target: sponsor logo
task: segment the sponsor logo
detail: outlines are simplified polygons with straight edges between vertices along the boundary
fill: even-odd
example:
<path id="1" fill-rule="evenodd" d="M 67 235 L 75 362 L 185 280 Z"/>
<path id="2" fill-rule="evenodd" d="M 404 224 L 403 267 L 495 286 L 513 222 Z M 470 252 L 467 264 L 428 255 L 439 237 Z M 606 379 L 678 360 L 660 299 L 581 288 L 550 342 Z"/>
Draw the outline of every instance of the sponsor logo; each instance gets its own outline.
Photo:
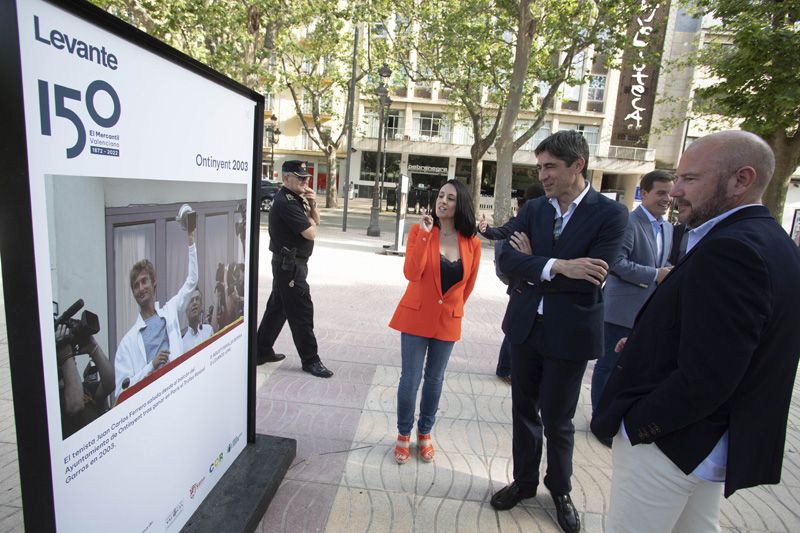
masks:
<path id="1" fill-rule="evenodd" d="M 199 488 L 203 483 L 206 477 L 202 477 L 199 481 L 195 483 L 190 487 L 189 492 L 190 498 L 194 498 Z"/>
<path id="2" fill-rule="evenodd" d="M 240 433 L 228 444 L 227 449 L 227 453 L 230 453 L 233 447 L 237 444 L 240 439 L 242 435 L 242 433 Z"/>
<path id="3" fill-rule="evenodd" d="M 181 500 L 165 519 L 165 528 L 168 528 L 174 521 L 182 512 L 184 507 L 184 502 L 185 501 Z"/>
<path id="4" fill-rule="evenodd" d="M 213 473 L 214 470 L 218 467 L 219 467 L 223 460 L 224 454 L 221 452 L 213 461 L 210 465 L 209 468 L 209 473 Z"/>

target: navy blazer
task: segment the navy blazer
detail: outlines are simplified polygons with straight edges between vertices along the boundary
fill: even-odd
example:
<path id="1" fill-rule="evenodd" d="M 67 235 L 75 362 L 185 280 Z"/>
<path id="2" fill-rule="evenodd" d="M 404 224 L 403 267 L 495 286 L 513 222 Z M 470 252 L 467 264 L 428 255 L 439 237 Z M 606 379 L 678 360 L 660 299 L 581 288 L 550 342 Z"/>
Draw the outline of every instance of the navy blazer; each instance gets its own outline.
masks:
<path id="1" fill-rule="evenodd" d="M 605 322 L 631 328 L 638 311 L 656 288 L 656 270 L 669 264 L 668 259 L 672 245 L 673 226 L 665 220 L 662 226 L 663 244 L 662 253 L 659 257 L 656 239 L 652 225 L 643 206 L 638 206 L 629 216 L 620 253 L 611 264 L 610 273 L 603 290 L 605 301 Z"/>
<path id="2" fill-rule="evenodd" d="M 545 347 L 550 357 L 580 361 L 598 358 L 603 352 L 603 299 L 600 287 L 587 281 L 571 279 L 559 274 L 550 281 L 541 281 L 541 273 L 550 258 L 571 259 L 585 257 L 601 259 L 610 264 L 619 252 L 627 219 L 627 210 L 623 205 L 604 196 L 590 188 L 564 228 L 556 244 L 553 238 L 555 210 L 546 197 L 540 197 L 527 202 L 512 223 L 512 230 L 526 232 L 531 242 L 533 254 L 528 255 L 516 250 L 506 241 L 503 245 L 498 258 L 500 270 L 513 280 L 509 287 L 510 298 L 503 324 L 503 330 L 513 344 L 522 344 L 529 335 L 535 319 L 539 301 L 543 299 Z"/>
<path id="3" fill-rule="evenodd" d="M 642 309 L 592 418 L 591 429 L 598 437 L 610 437 L 617 433 L 623 419 L 632 444 L 654 442 L 671 461 L 688 475 L 706 458 L 726 430 L 730 431 L 725 491 L 726 498 L 740 488 L 779 482 L 788 414 L 800 349 L 800 251 L 763 205 L 742 209 L 720 222 L 674 267 Z"/>

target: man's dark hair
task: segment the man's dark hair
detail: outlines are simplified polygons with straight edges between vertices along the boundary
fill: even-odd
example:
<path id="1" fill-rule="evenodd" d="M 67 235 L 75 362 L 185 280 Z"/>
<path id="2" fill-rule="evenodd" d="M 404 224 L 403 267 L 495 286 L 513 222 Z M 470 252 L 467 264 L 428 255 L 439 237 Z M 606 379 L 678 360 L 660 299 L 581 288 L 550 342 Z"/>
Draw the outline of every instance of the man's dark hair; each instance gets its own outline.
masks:
<path id="1" fill-rule="evenodd" d="M 556 158 L 562 161 L 568 166 L 572 165 L 577 159 L 584 159 L 584 166 L 582 170 L 583 177 L 587 179 L 588 173 L 589 149 L 586 140 L 580 132 L 573 130 L 565 130 L 551 135 L 542 141 L 536 148 L 534 152 L 537 156 L 541 153 L 546 151 Z"/>
<path id="2" fill-rule="evenodd" d="M 477 233 L 475 214 L 471 193 L 465 184 L 453 178 L 442 185 L 451 184 L 456 190 L 456 206 L 454 218 L 454 224 L 457 231 L 465 237 L 472 237 Z M 440 222 L 434 206 L 432 217 L 436 226 L 440 228 Z"/>
<path id="3" fill-rule="evenodd" d="M 652 190 L 653 186 L 656 181 L 665 182 L 673 182 L 675 178 L 673 174 L 663 170 L 654 170 L 644 175 L 640 181 L 640 190 L 648 192 Z"/>

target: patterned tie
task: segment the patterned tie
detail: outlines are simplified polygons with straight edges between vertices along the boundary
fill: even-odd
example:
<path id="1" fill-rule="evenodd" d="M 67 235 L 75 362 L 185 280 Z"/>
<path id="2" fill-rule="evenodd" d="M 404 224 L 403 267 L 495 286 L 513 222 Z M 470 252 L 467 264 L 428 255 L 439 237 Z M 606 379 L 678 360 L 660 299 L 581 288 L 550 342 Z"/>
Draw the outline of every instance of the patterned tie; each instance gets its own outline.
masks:
<path id="1" fill-rule="evenodd" d="M 555 221 L 553 231 L 554 242 L 557 242 L 562 232 L 563 226 L 563 215 L 556 218 Z"/>

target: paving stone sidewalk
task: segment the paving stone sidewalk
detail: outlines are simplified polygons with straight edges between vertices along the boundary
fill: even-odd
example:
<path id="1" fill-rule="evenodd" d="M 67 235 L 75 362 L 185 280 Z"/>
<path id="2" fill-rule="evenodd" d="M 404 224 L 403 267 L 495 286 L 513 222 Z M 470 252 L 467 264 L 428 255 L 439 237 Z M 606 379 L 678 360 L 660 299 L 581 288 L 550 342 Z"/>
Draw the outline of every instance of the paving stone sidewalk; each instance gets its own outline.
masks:
<path id="1" fill-rule="evenodd" d="M 329 380 L 319 380 L 301 372 L 287 326 L 276 346 L 288 356 L 282 363 L 259 366 L 257 425 L 259 431 L 298 439 L 298 456 L 260 526 L 262 532 L 322 531 L 335 532 L 482 531 L 558 531 L 553 505 L 546 491 L 509 512 L 496 513 L 488 503 L 492 493 L 511 479 L 511 388 L 493 375 L 502 335 L 499 328 L 507 300 L 503 285 L 495 278 L 490 247 L 485 249 L 476 289 L 466 305 L 462 339 L 456 345 L 448 366 L 438 419 L 432 435 L 438 451 L 434 464 L 425 464 L 414 457 L 405 466 L 396 465 L 391 454 L 395 434 L 395 398 L 400 366 L 399 334 L 386 325 L 404 289 L 402 258 L 379 255 L 381 241 L 356 230 L 345 232 L 329 227 L 322 230 L 310 264 L 310 283 L 315 305 L 315 325 L 323 361 L 337 374 Z M 722 504 L 722 531 L 800 531 L 800 475 L 798 407 L 800 395 L 796 386 L 790 417 L 782 481 L 779 485 L 738 492 Z M 581 514 L 584 532 L 602 532 L 610 487 L 611 453 L 589 434 L 591 363 L 584 379 L 577 415 L 573 499 Z M 272 277 L 262 266 L 259 299 L 263 311 Z M 262 254 L 268 235 L 262 231 Z M 261 265 L 268 265 L 268 256 L 262 256 Z"/>
<path id="2" fill-rule="evenodd" d="M 309 280 L 315 305 L 315 323 L 322 359 L 336 374 L 326 381 L 302 373 L 287 325 L 275 348 L 288 354 L 282 363 L 262 365 L 258 370 L 257 428 L 261 432 L 298 439 L 297 457 L 257 530 L 263 532 L 465 532 L 558 531 L 553 506 L 546 491 L 509 512 L 497 513 L 487 503 L 493 491 L 508 483 L 511 475 L 511 388 L 493 375 L 501 337 L 499 326 L 506 303 L 505 287 L 495 278 L 490 248 L 485 247 L 479 279 L 464 312 L 463 339 L 457 343 L 449 363 L 438 418 L 433 434 L 438 456 L 432 465 L 413 458 L 407 465 L 396 466 L 391 454 L 395 432 L 395 398 L 400 366 L 399 334 L 386 325 L 405 287 L 401 258 L 377 253 L 394 237 L 372 238 L 355 228 L 344 233 L 339 227 L 322 226 L 311 262 Z M 782 480 L 779 485 L 739 491 L 722 505 L 722 531 L 800 532 L 800 393 L 796 384 L 790 415 Z M 573 500 L 580 511 L 585 532 L 602 532 L 610 485 L 611 461 L 610 452 L 589 434 L 589 364 L 577 412 Z M 23 530 L 3 300 L 0 296 L 0 532 Z M 266 228 L 262 228 L 259 282 L 259 311 L 263 313 L 271 283 Z M 323 219 L 340 216 L 341 210 L 323 212 Z"/>

